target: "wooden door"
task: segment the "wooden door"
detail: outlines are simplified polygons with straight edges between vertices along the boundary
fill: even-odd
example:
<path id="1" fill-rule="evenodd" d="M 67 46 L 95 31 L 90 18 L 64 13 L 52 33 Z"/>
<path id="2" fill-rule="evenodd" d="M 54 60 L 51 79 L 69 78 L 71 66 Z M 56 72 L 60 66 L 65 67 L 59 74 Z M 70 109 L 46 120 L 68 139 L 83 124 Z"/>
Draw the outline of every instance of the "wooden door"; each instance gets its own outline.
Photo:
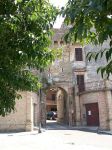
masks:
<path id="1" fill-rule="evenodd" d="M 90 103 L 92 104 L 87 104 L 85 105 L 86 109 L 86 113 L 87 123 L 88 126 L 99 126 L 99 114 L 98 103 Z"/>

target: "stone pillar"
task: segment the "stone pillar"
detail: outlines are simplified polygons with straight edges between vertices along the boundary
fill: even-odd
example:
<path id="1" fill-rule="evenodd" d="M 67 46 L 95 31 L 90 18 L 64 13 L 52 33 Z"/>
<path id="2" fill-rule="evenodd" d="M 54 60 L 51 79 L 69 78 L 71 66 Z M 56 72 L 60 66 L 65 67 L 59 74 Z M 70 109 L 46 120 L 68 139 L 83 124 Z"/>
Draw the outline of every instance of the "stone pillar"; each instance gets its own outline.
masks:
<path id="1" fill-rule="evenodd" d="M 69 126 L 74 126 L 75 124 L 75 112 L 74 99 L 73 94 L 74 90 L 73 92 L 73 87 L 72 87 L 68 89 L 68 93 L 69 101 L 68 105 L 69 111 Z"/>
<path id="2" fill-rule="evenodd" d="M 26 106 L 26 131 L 32 131 L 33 129 L 33 112 L 32 99 L 32 93 L 31 92 L 27 92 Z"/>
<path id="3" fill-rule="evenodd" d="M 106 93 L 107 106 L 108 114 L 108 119 L 109 129 L 112 130 L 112 95 L 110 90 L 105 91 Z"/>
<path id="4" fill-rule="evenodd" d="M 105 130 L 109 129 L 108 115 L 108 111 L 107 96 L 107 91 L 101 91 L 94 93 L 96 94 L 98 98 L 98 102 L 99 116 L 100 128 Z"/>
<path id="5" fill-rule="evenodd" d="M 58 115 L 57 122 L 62 123 L 63 123 L 64 119 L 64 98 L 63 100 L 64 96 L 63 93 L 60 89 L 57 94 L 57 109 Z"/>
<path id="6" fill-rule="evenodd" d="M 77 96 L 78 90 L 77 85 L 75 88 L 76 93 L 75 91 L 75 100 L 76 114 L 76 126 L 80 126 L 81 124 L 81 118 L 80 105 L 80 98 L 78 94 Z"/>
<path id="7" fill-rule="evenodd" d="M 72 95 L 69 95 L 69 126 L 73 126 L 73 110 L 72 106 L 73 104 Z"/>

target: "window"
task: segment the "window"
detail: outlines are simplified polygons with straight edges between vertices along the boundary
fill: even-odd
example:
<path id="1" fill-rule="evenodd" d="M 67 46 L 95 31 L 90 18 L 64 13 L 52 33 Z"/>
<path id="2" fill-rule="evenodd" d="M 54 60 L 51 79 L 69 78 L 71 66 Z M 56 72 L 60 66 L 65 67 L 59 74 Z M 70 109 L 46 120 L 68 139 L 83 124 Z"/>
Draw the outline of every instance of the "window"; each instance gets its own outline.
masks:
<path id="1" fill-rule="evenodd" d="M 83 59 L 82 48 L 75 48 L 75 55 L 76 61 L 83 61 Z"/>
<path id="2" fill-rule="evenodd" d="M 54 41 L 54 45 L 57 45 L 58 43 L 58 41 Z"/>
<path id="3" fill-rule="evenodd" d="M 55 101 L 56 99 L 56 95 L 54 94 L 52 94 L 52 101 Z"/>
<path id="4" fill-rule="evenodd" d="M 62 41 L 60 41 L 60 45 L 63 45 L 65 43 Z"/>
<path id="5" fill-rule="evenodd" d="M 84 75 L 77 75 L 77 83 L 79 91 L 80 92 L 86 91 L 85 90 L 84 77 Z"/>

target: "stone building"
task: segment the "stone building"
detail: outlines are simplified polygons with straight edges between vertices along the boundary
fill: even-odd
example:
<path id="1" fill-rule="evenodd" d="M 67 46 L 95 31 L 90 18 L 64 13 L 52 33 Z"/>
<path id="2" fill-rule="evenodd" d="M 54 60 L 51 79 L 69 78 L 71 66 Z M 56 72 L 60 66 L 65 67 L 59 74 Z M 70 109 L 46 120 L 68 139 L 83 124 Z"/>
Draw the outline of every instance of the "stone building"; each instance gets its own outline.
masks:
<path id="1" fill-rule="evenodd" d="M 58 117 L 56 122 L 68 124 L 70 126 L 97 126 L 102 129 L 108 129 L 112 130 L 112 82 L 111 77 L 108 81 L 101 78 L 100 74 L 97 74 L 96 69 L 100 66 L 105 64 L 105 59 L 103 58 L 94 63 L 94 61 L 88 62 L 86 58 L 86 54 L 90 51 L 95 51 L 100 47 L 95 47 L 92 45 L 87 45 L 82 47 L 79 43 L 74 43 L 66 44 L 63 40 L 63 36 L 67 29 L 67 28 L 63 26 L 59 29 L 54 29 L 55 33 L 54 37 L 52 39 L 52 43 L 51 47 L 56 48 L 62 48 L 62 58 L 56 58 L 55 62 L 45 70 L 42 74 L 47 80 L 49 84 L 44 84 L 44 90 L 40 90 L 41 94 L 39 93 L 26 92 L 22 92 L 22 100 L 17 101 L 16 106 L 16 111 L 5 117 L 0 117 L 0 131 L 10 131 L 14 130 L 17 131 L 30 131 L 39 126 L 41 121 L 41 123 L 44 127 L 46 124 L 46 111 L 57 111 Z M 108 42 L 104 42 L 103 48 L 108 47 Z"/>
<path id="2" fill-rule="evenodd" d="M 0 132 L 15 131 L 29 131 L 33 130 L 33 126 L 37 126 L 39 122 L 38 123 L 39 113 L 39 105 L 38 101 L 39 99 L 37 94 L 29 92 L 22 92 L 21 91 L 22 99 L 16 101 L 16 108 L 15 112 L 13 112 L 5 117 L 0 117 Z"/>
<path id="3" fill-rule="evenodd" d="M 72 44 L 74 43 L 67 44 L 62 40 L 65 32 L 67 28 L 63 26 L 59 29 L 54 29 L 55 33 L 55 34 L 52 40 L 52 47 L 62 47 L 63 52 L 62 54 L 62 58 L 60 59 L 57 58 L 55 62 L 46 70 L 46 74 L 48 74 L 48 80 L 52 80 L 52 84 L 50 88 L 51 90 L 53 89 L 57 90 L 56 96 L 57 106 L 58 119 L 56 120 L 59 122 L 66 123 L 72 126 L 97 126 L 102 129 L 108 129 L 112 130 L 112 91 L 111 93 L 112 87 L 112 82 L 111 77 L 108 81 L 102 78 L 100 74 L 97 74 L 97 71 L 96 71 L 98 67 L 105 64 L 105 59 L 103 58 L 94 63 L 94 61 L 88 62 L 86 58 L 87 53 L 91 51 L 95 51 L 100 48 L 104 49 L 108 47 L 108 42 L 105 42 L 102 47 L 96 47 L 92 45 L 87 45 L 82 47 L 79 43 Z"/>
<path id="4" fill-rule="evenodd" d="M 11 113 L 4 117 L 0 116 L 0 132 L 4 132 L 15 131 L 19 132 L 20 131 L 31 131 L 35 129 L 35 127 L 39 126 L 40 122 L 40 121 L 42 117 L 40 119 L 40 114 L 42 114 L 40 109 L 40 105 L 42 108 L 42 104 L 40 102 L 40 98 L 39 93 L 40 95 L 39 90 L 37 93 L 31 92 L 27 92 L 23 91 L 25 92 L 18 92 L 21 94 L 22 98 L 23 99 L 16 100 L 16 102 L 15 111 Z M 35 74 L 36 75 L 40 73 L 38 71 L 33 69 L 34 70 L 31 70 L 33 74 Z M 42 96 L 40 97 L 43 97 L 43 94 L 41 94 Z"/>

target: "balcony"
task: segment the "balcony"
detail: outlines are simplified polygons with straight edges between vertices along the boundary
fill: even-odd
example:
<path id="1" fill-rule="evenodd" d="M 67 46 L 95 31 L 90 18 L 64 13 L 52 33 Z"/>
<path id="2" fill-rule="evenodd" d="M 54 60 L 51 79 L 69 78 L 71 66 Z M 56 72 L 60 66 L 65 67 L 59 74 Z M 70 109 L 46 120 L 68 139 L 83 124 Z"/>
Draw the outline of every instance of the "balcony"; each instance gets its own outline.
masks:
<path id="1" fill-rule="evenodd" d="M 84 61 L 76 61 L 72 63 L 72 67 L 74 71 L 81 70 L 85 70 L 86 68 L 86 62 Z"/>
<path id="2" fill-rule="evenodd" d="M 89 82 L 85 83 L 85 91 L 87 91 L 100 90 L 107 88 L 106 87 L 105 81 L 92 81 L 94 82 Z"/>
<path id="3" fill-rule="evenodd" d="M 95 91 L 107 89 L 108 91 L 108 89 L 111 90 L 112 90 L 112 81 L 107 81 L 103 80 L 105 81 L 102 80 L 100 81 L 86 82 L 85 85 L 85 90 L 80 92 L 80 93 L 92 91 Z"/>

